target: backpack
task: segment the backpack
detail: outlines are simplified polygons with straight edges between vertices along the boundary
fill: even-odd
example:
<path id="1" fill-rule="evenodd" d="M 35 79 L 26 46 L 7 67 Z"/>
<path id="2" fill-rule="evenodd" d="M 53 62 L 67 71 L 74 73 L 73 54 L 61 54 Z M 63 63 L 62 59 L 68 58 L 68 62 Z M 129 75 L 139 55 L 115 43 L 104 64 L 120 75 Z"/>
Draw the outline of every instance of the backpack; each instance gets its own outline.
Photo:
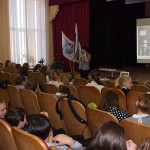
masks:
<path id="1" fill-rule="evenodd" d="M 80 100 L 75 97 L 72 96 L 74 95 L 70 95 L 68 96 L 64 96 L 58 99 L 57 103 L 56 104 L 56 111 L 58 115 L 59 115 L 61 120 L 62 120 L 62 114 L 59 109 L 59 103 L 63 98 L 67 98 L 68 100 L 67 99 L 68 105 L 70 108 L 70 109 L 72 112 L 75 118 L 81 123 L 86 125 L 87 126 L 88 125 L 87 121 L 86 121 L 78 115 L 78 114 L 75 110 L 72 103 L 72 100 L 76 101 L 80 103 L 84 106 L 84 108 L 88 107 L 80 101 Z"/>

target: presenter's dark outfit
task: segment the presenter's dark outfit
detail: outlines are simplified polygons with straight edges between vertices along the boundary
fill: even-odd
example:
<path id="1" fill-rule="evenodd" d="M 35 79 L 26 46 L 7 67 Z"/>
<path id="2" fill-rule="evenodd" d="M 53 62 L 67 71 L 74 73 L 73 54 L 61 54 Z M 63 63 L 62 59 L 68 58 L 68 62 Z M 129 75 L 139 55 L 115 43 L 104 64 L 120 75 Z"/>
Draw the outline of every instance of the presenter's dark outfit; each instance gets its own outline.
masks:
<path id="1" fill-rule="evenodd" d="M 79 62 L 79 66 L 80 74 L 81 78 L 85 78 L 86 80 L 88 78 L 88 74 L 90 69 L 90 64 L 91 54 L 90 53 L 86 54 L 88 55 L 88 62 L 86 62 L 84 57 L 81 57 Z"/>

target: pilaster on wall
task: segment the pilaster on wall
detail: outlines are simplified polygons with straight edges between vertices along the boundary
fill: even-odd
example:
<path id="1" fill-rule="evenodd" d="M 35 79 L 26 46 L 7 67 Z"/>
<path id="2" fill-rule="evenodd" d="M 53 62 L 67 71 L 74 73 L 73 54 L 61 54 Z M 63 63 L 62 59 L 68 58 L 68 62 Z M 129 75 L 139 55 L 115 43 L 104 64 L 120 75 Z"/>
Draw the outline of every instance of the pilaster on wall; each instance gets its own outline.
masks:
<path id="1" fill-rule="evenodd" d="M 10 42 L 9 33 L 9 17 L 8 4 L 8 0 L 0 0 L 0 62 L 4 63 L 6 61 L 4 60 L 10 59 L 10 47 L 9 40 Z"/>
<path id="2" fill-rule="evenodd" d="M 150 17 L 150 2 L 145 2 L 145 17 Z"/>

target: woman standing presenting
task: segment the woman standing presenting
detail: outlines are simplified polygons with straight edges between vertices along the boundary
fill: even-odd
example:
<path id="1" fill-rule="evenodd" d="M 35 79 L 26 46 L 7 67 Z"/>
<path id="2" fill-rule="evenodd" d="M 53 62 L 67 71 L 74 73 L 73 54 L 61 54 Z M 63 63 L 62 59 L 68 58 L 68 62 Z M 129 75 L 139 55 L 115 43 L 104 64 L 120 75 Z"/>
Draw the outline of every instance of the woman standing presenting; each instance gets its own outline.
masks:
<path id="1" fill-rule="evenodd" d="M 83 78 L 87 79 L 88 78 L 88 74 L 90 69 L 90 63 L 91 55 L 92 54 L 88 53 L 88 51 L 86 47 L 83 47 L 81 51 L 81 57 L 79 61 L 79 66 L 80 74 L 81 78 Z"/>

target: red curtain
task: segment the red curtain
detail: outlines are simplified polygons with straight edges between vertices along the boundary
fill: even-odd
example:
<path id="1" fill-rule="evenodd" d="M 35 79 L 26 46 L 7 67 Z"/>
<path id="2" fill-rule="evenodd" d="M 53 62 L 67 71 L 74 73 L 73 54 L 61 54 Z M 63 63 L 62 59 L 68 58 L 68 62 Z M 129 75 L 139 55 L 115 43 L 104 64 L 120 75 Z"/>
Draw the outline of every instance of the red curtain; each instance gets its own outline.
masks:
<path id="1" fill-rule="evenodd" d="M 61 31 L 63 31 L 66 36 L 71 40 L 74 41 L 75 29 L 75 23 L 77 23 L 78 29 L 78 38 L 81 44 L 81 46 L 88 46 L 89 44 L 89 0 L 83 0 L 75 3 L 71 3 L 64 5 L 60 5 L 58 14 L 57 15 L 53 22 L 53 31 L 54 53 L 54 57 L 55 61 L 58 60 L 60 60 L 64 62 L 65 64 L 65 70 L 69 70 L 69 61 L 63 56 L 62 51 L 62 38 Z"/>
<path id="2" fill-rule="evenodd" d="M 84 1 L 82 0 L 49 0 L 49 6 L 57 5 L 61 5 L 69 3 L 73 3 L 79 1 Z"/>

